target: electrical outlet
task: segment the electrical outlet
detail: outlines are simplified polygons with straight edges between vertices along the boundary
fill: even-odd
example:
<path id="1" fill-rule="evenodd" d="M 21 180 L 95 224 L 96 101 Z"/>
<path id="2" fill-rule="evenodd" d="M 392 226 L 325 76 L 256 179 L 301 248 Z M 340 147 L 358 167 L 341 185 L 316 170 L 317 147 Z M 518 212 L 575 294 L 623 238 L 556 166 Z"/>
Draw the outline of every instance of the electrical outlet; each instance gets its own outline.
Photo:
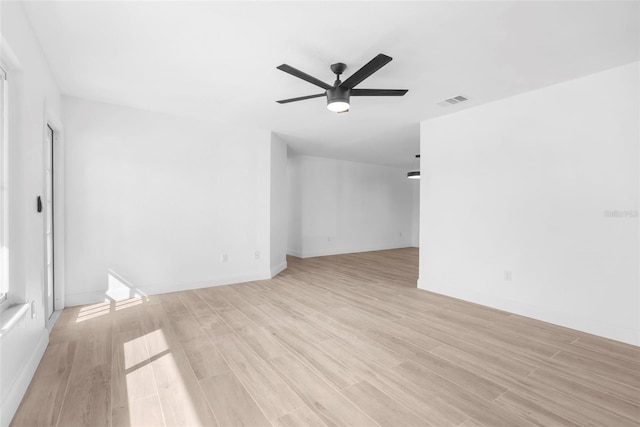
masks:
<path id="1" fill-rule="evenodd" d="M 261 256 L 261 255 L 260 251 L 255 251 L 254 255 L 255 259 L 255 260 L 259 260 Z"/>
<path id="2" fill-rule="evenodd" d="M 504 280 L 507 281 L 512 281 L 512 272 L 510 271 L 505 271 L 504 274 Z"/>
<path id="3" fill-rule="evenodd" d="M 228 255 L 227 253 L 223 253 L 221 257 L 221 261 L 224 263 L 228 262 Z"/>

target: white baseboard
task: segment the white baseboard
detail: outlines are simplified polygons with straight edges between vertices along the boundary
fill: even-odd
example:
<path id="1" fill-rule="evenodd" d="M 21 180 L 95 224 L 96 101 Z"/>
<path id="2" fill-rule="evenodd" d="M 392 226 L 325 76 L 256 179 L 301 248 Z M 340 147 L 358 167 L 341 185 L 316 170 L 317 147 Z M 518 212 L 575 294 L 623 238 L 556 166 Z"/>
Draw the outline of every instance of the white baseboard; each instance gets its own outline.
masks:
<path id="1" fill-rule="evenodd" d="M 98 303 L 113 300 L 117 301 L 139 296 L 161 294 L 180 291 L 233 284 L 253 281 L 271 279 L 271 270 L 264 272 L 257 272 L 241 275 L 223 276 L 201 282 L 187 283 L 156 284 L 124 289 L 120 288 L 115 290 L 105 290 L 83 293 L 67 294 L 65 298 L 66 307 Z"/>
<path id="2" fill-rule="evenodd" d="M 0 407 L 0 426 L 5 427 L 9 425 L 23 398 L 41 360 L 47 347 L 49 340 L 49 331 L 43 328 L 37 344 L 33 350 L 29 359 L 23 366 L 21 370 L 16 377 Z"/>
<path id="3" fill-rule="evenodd" d="M 377 251 L 397 249 L 406 248 L 411 246 L 407 244 L 402 244 L 398 245 L 380 246 L 364 247 L 344 248 L 328 249 L 330 248 L 313 251 L 304 251 L 297 254 L 289 253 L 300 258 L 307 258 L 325 256 L 339 255 L 353 253 L 359 253 Z"/>
<path id="4" fill-rule="evenodd" d="M 273 278 L 274 277 L 287 268 L 287 262 L 285 261 L 275 266 L 272 266 L 271 269 L 271 278 Z"/>
<path id="5" fill-rule="evenodd" d="M 454 288 L 443 284 L 426 283 L 419 279 L 417 288 L 490 307 L 564 327 L 622 342 L 634 345 L 640 346 L 640 330 L 611 325 L 598 319 L 588 318 L 570 313 L 553 310 L 543 307 L 536 306 L 490 294 L 480 292 Z"/>
<path id="6" fill-rule="evenodd" d="M 47 320 L 45 320 L 45 326 L 46 328 L 49 332 L 50 333 L 55 325 L 62 311 L 61 310 L 57 310 L 52 313 L 51 317 Z"/>
<path id="7" fill-rule="evenodd" d="M 299 251 L 292 249 L 287 249 L 287 255 L 290 255 L 299 258 L 303 258 L 303 255 L 301 251 Z"/>

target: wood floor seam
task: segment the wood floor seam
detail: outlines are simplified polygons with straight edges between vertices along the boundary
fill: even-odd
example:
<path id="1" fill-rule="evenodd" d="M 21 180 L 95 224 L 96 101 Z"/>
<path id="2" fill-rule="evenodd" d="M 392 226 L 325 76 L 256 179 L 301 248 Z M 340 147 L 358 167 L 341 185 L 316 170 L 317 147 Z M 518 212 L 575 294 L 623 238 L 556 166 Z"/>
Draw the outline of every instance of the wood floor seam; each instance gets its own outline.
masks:
<path id="1" fill-rule="evenodd" d="M 59 409 L 58 408 L 57 414 L 55 418 L 55 426 L 59 426 L 60 415 L 66 399 L 69 385 L 70 378 L 70 374 L 67 378 L 66 383 L 64 387 L 62 402 Z M 71 366 L 72 368 L 73 366 L 73 361 Z"/>
<path id="2" fill-rule="evenodd" d="M 164 421 L 165 425 L 166 425 L 167 416 L 166 416 L 162 407 L 161 405 L 160 409 L 163 421 Z M 151 371 L 157 388 L 158 380 L 154 369 L 152 367 Z M 145 338 L 145 345 L 147 349 L 148 354 L 150 354 L 150 349 L 146 340 Z M 159 393 L 155 394 L 157 395 L 159 399 Z"/>

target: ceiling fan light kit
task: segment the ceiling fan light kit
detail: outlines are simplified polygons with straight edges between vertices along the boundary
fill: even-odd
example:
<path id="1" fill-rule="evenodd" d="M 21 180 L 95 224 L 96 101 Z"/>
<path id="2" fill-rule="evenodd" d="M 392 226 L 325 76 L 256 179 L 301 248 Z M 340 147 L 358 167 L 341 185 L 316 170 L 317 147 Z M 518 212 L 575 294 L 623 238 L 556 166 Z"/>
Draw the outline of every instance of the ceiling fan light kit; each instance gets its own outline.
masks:
<path id="1" fill-rule="evenodd" d="M 330 66 L 331 70 L 336 76 L 336 80 L 332 86 L 320 80 L 290 66 L 284 63 L 276 68 L 322 88 L 326 90 L 324 93 L 276 101 L 281 104 L 299 101 L 319 97 L 326 96 L 327 100 L 327 108 L 331 111 L 339 113 L 350 111 L 350 96 L 402 96 L 408 92 L 408 90 L 402 89 L 355 89 L 353 88 L 392 60 L 392 58 L 383 54 L 379 54 L 342 83 L 340 76 L 346 68 L 345 63 L 335 63 Z"/>
<path id="2" fill-rule="evenodd" d="M 327 90 L 327 108 L 332 111 L 337 112 L 345 112 L 349 110 L 350 105 L 349 100 L 350 94 L 350 90 L 338 86 L 331 89 Z"/>

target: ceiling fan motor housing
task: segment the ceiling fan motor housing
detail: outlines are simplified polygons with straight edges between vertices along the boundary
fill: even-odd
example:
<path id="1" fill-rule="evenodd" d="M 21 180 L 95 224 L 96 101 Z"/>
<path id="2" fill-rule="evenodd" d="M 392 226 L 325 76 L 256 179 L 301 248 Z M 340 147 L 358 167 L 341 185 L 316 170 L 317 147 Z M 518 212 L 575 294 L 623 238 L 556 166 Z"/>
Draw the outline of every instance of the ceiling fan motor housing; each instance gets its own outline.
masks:
<path id="1" fill-rule="evenodd" d="M 335 102 L 344 102 L 349 103 L 350 93 L 350 89 L 339 86 L 326 90 L 327 98 L 327 103 L 328 105 Z"/>

